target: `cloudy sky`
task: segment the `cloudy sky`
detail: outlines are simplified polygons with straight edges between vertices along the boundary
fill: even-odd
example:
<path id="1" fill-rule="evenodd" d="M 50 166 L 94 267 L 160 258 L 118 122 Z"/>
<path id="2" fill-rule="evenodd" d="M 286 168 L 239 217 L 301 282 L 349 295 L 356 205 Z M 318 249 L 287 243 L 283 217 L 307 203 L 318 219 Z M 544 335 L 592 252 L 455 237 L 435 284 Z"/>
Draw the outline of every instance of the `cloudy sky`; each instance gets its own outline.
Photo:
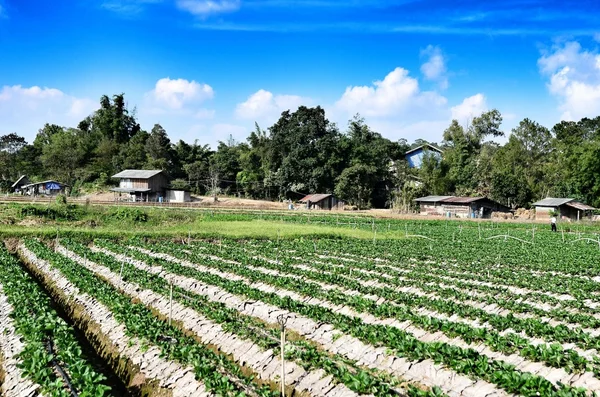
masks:
<path id="1" fill-rule="evenodd" d="M 155 122 L 164 125 L 173 141 L 178 139 L 213 144 L 230 136 L 243 141 L 256 122 L 263 128 L 270 127 L 282 111 L 304 105 L 325 107 L 329 119 L 345 130 L 349 118 L 359 112 L 374 129 L 391 139 L 429 139 L 437 142 L 453 117 L 464 123 L 485 109 L 497 108 L 503 113 L 506 132 L 526 116 L 549 127 L 562 119 L 574 120 L 600 115 L 600 4 L 597 0 L 565 1 L 546 0 L 462 1 L 420 0 L 59 0 L 0 0 L 0 134 L 15 132 L 31 140 L 46 121 L 72 127 L 97 107 L 100 96 L 124 92 L 130 108 L 135 108 L 143 128 L 150 130 Z"/>

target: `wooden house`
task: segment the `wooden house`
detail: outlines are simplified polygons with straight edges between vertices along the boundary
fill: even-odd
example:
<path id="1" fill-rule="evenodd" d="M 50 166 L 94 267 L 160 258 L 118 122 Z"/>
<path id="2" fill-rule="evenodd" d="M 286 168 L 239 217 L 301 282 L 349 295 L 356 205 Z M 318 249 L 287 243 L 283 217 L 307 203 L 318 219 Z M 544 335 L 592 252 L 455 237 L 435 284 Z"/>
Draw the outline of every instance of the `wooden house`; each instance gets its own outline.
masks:
<path id="1" fill-rule="evenodd" d="M 344 202 L 338 199 L 332 194 L 311 194 L 313 195 L 308 195 L 299 200 L 299 202 L 305 204 L 307 209 L 329 210 L 336 209 L 343 209 L 344 205 Z"/>
<path id="2" fill-rule="evenodd" d="M 125 195 L 126 200 L 137 201 L 161 201 L 165 198 L 165 193 L 169 185 L 169 177 L 161 170 L 125 170 L 111 177 L 119 180 L 119 186 L 110 190 L 122 196 Z"/>
<path id="3" fill-rule="evenodd" d="M 466 197 L 444 196 L 428 196 L 414 199 L 420 206 L 420 213 L 423 215 L 428 215 L 449 217 L 472 218 L 491 218 L 492 212 L 510 212 L 509 208 L 492 200 L 485 197 Z"/>

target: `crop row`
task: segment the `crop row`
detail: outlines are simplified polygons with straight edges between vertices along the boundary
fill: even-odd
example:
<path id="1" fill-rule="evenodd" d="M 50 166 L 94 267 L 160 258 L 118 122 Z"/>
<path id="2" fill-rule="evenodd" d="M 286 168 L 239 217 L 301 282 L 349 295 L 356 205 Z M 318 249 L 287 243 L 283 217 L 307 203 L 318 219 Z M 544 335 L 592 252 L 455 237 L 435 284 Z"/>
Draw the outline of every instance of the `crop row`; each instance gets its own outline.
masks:
<path id="1" fill-rule="evenodd" d="M 576 391 L 565 386 L 560 386 L 556 390 L 554 385 L 543 378 L 520 372 L 512 365 L 491 360 L 470 349 L 465 349 L 445 343 L 428 343 L 420 341 L 401 329 L 383 324 L 368 324 L 355 317 L 348 316 L 339 312 L 317 305 L 306 304 L 310 310 L 309 314 L 314 316 L 316 312 L 327 313 L 327 317 L 339 319 L 340 323 L 335 325 L 347 332 L 359 337 L 365 337 L 364 330 L 369 330 L 369 343 L 383 343 L 401 355 L 417 360 L 429 357 L 433 358 L 438 362 L 443 362 L 449 367 L 462 373 L 474 375 L 493 382 L 510 391 L 525 390 L 535 384 L 536 392 L 542 391 L 546 395 L 552 395 L 562 390 Z M 274 285 L 278 283 L 284 283 L 280 287 L 284 288 L 296 285 L 302 288 L 298 281 L 291 279 L 271 278 L 264 274 L 247 269 L 243 266 L 237 266 L 230 263 L 216 262 L 210 265 L 223 271 L 244 275 L 258 284 L 267 279 Z M 313 288 L 302 290 L 305 296 L 311 296 L 318 291 Z M 172 252 L 183 257 L 190 257 L 189 252 Z M 302 301 L 293 300 L 295 306 L 305 305 Z M 261 291 L 264 300 L 269 294 L 266 290 Z M 361 325 L 356 329 L 349 323 L 357 323 Z M 386 337 L 372 338 L 383 332 Z M 199 272 L 194 277 L 203 277 L 204 273 Z M 282 298 L 274 292 L 270 297 Z M 511 374 L 503 378 L 502 373 Z M 482 365 L 487 370 L 481 371 Z M 339 296 L 339 300 L 346 297 Z"/>
<path id="2" fill-rule="evenodd" d="M 511 353 L 518 350 L 522 354 L 541 359 L 555 366 L 561 362 L 560 355 L 564 358 L 566 368 L 572 367 L 573 362 L 588 365 L 572 351 L 562 352 L 552 347 L 542 353 L 539 346 L 534 349 L 524 349 L 527 342 L 514 333 L 504 337 L 499 337 L 498 332 L 514 329 L 534 337 L 551 338 L 550 340 L 563 343 L 580 342 L 581 348 L 588 349 L 596 347 L 597 339 L 588 340 L 584 338 L 587 334 L 569 332 L 569 328 L 562 326 L 554 327 L 535 318 L 517 318 L 513 316 L 500 316 L 481 309 L 453 301 L 434 299 L 430 296 L 421 296 L 409 293 L 405 289 L 401 292 L 384 286 L 374 287 L 342 275 L 329 276 L 317 271 L 308 271 L 244 256 L 242 254 L 236 255 L 235 250 L 226 250 L 221 253 L 228 261 L 241 259 L 245 263 L 290 273 L 311 280 L 311 283 L 299 280 L 291 284 L 279 277 L 267 277 L 270 283 L 313 296 L 318 296 L 338 304 L 345 304 L 360 311 L 387 317 L 391 316 L 402 321 L 409 320 L 432 331 L 443 331 L 451 336 L 459 335 L 469 341 L 479 341 L 490 344 L 494 349 Z M 427 307 L 438 312 L 453 316 L 458 315 L 489 323 L 496 332 L 485 332 L 480 329 L 465 329 L 464 324 L 455 324 L 433 318 L 413 315 L 407 308 L 417 308 Z M 350 296 L 337 290 L 325 291 L 313 282 L 315 280 L 328 283 L 359 292 L 363 295 L 379 297 L 385 300 L 384 304 L 355 296 Z M 223 268 L 235 268 L 231 263 L 213 261 Z M 212 247 L 215 254 L 222 251 L 217 247 Z M 207 250 L 202 250 L 204 256 Z"/>
<path id="3" fill-rule="evenodd" d="M 175 285 L 172 290 L 175 303 L 173 307 L 173 319 L 181 322 L 186 329 L 194 331 L 201 322 L 201 327 L 196 333 L 205 343 L 216 344 L 220 350 L 236 356 L 239 351 L 243 353 L 238 361 L 246 360 L 264 380 L 275 380 L 280 370 L 278 333 L 276 329 L 227 307 L 221 303 L 211 302 L 206 298 Z M 347 396 L 352 394 L 345 385 L 360 394 L 390 395 L 394 381 L 362 370 L 352 363 L 337 356 L 329 356 L 321 352 L 313 346 L 293 340 L 288 345 L 285 358 L 292 361 L 285 368 L 291 373 L 286 378 L 286 384 L 295 385 L 299 391 L 310 390 L 313 395 L 323 395 L 332 396 L 342 394 Z M 72 251 L 61 248 L 59 251 L 77 261 L 128 293 L 132 297 L 143 300 L 158 309 L 156 294 L 167 296 L 171 293 L 169 281 L 162 277 L 139 269 L 127 262 L 121 262 L 100 252 L 95 252 L 73 241 L 63 241 L 62 244 Z M 326 373 L 336 379 L 333 383 L 323 377 Z M 294 369 L 295 362 L 305 369 Z M 241 341 L 246 341 L 244 345 L 236 347 Z M 103 264 L 101 266 L 91 261 Z M 122 278 L 116 274 L 122 274 Z"/>
<path id="4" fill-rule="evenodd" d="M 77 339 L 74 329 L 61 318 L 53 308 L 50 299 L 32 278 L 23 270 L 18 261 L 7 252 L 4 248 L 0 248 L 0 328 L 2 336 L 3 363 L 5 380 L 2 384 L 2 395 L 11 396 L 31 396 L 35 395 L 70 396 L 74 393 L 84 396 L 100 396 L 115 395 L 106 382 L 107 378 L 95 368 L 92 358 L 86 355 Z"/>

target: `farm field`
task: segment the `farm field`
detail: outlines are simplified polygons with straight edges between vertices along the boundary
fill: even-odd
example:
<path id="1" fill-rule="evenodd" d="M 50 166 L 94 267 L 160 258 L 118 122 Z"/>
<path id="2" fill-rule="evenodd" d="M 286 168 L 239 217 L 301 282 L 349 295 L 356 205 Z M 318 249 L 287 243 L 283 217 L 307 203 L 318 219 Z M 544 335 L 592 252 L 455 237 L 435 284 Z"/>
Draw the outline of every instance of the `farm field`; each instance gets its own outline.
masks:
<path id="1" fill-rule="evenodd" d="M 0 396 L 83 396 L 157 395 L 187 396 L 280 396 L 282 362 L 286 395 L 311 396 L 584 396 L 600 394 L 600 244 L 595 229 L 576 226 L 556 233 L 526 225 L 466 224 L 442 222 L 352 222 L 351 218 L 321 218 L 326 227 L 360 229 L 374 238 L 308 236 L 259 238 L 193 238 L 192 233 L 178 237 L 143 237 L 118 239 L 85 235 L 49 238 L 23 237 L 6 239 L 0 257 Z M 285 329 L 285 349 L 281 352 L 281 322 Z"/>

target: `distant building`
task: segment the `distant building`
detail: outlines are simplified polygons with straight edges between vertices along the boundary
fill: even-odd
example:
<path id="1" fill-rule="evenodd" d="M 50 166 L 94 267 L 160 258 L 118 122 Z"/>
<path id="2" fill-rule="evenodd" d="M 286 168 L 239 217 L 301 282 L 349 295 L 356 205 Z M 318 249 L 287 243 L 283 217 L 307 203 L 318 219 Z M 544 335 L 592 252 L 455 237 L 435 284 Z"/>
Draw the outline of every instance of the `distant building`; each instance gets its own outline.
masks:
<path id="1" fill-rule="evenodd" d="M 13 192 L 18 193 L 22 193 L 23 189 L 22 191 L 23 186 L 31 184 L 31 183 L 27 176 L 23 174 L 11 187 Z"/>
<path id="2" fill-rule="evenodd" d="M 405 153 L 405 157 L 408 163 L 410 168 L 420 168 L 423 160 L 424 156 L 429 153 L 441 160 L 441 158 L 443 151 L 435 146 L 428 144 L 426 144 L 410 150 Z"/>
<path id="3" fill-rule="evenodd" d="M 510 212 L 509 208 L 490 199 L 483 197 L 466 197 L 444 196 L 428 196 L 414 199 L 420 206 L 420 211 L 421 215 L 469 218 L 491 218 L 492 212 Z"/>
<path id="4" fill-rule="evenodd" d="M 555 211 L 560 217 L 574 220 L 578 220 L 586 217 L 590 217 L 595 208 L 582 203 L 574 199 L 568 198 L 546 198 L 537 202 L 533 203 L 536 213 L 536 219 L 549 219 L 551 216 L 550 211 Z"/>
<path id="5" fill-rule="evenodd" d="M 61 183 L 53 180 L 47 180 L 47 181 L 32 183 L 22 186 L 21 190 L 24 194 L 33 196 L 42 195 L 56 195 L 61 193 L 65 193 L 67 185 Z"/>
<path id="6" fill-rule="evenodd" d="M 330 210 L 335 209 L 343 209 L 344 205 L 343 201 L 337 199 L 334 195 L 330 194 L 311 194 L 313 195 L 308 195 L 299 200 L 300 203 L 306 204 L 308 209 Z"/>
<path id="7" fill-rule="evenodd" d="M 111 177 L 113 178 L 120 179 L 119 187 L 111 189 L 113 192 L 126 195 L 127 199 L 134 201 L 160 201 L 164 200 L 166 191 L 169 185 L 169 177 L 161 170 L 125 170 Z"/>

